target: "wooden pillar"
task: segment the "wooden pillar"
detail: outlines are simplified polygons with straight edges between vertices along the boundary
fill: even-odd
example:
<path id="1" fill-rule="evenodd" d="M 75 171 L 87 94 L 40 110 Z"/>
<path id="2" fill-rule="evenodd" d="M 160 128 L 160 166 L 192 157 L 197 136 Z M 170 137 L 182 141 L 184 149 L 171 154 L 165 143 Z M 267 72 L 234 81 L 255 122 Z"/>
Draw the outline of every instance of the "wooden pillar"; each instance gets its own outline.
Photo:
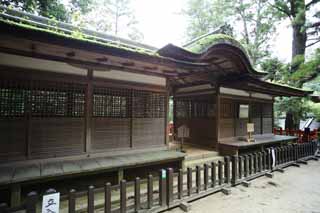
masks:
<path id="1" fill-rule="evenodd" d="M 164 133 L 165 139 L 164 137 L 165 141 L 165 143 L 169 148 L 169 134 L 168 130 L 169 118 L 169 113 L 170 107 L 169 103 L 170 99 L 170 90 L 171 88 L 170 83 L 168 79 L 166 79 L 166 89 L 165 106 L 165 120 L 164 124 L 165 126 Z"/>
<path id="2" fill-rule="evenodd" d="M 216 118 L 215 122 L 216 121 L 215 125 L 216 135 L 216 150 L 219 150 L 219 146 L 220 132 L 220 125 L 221 109 L 220 92 L 220 85 L 217 84 L 216 87 Z"/>
<path id="3" fill-rule="evenodd" d="M 93 70 L 88 70 L 87 75 L 87 86 L 85 94 L 85 152 L 87 152 L 87 153 L 91 151 L 91 135 L 92 125 L 93 105 Z"/>
<path id="4" fill-rule="evenodd" d="M 176 95 L 174 87 L 172 90 L 173 102 L 173 134 L 172 138 L 174 142 L 175 138 L 175 134 L 177 129 L 176 123 L 177 119 L 176 114 L 176 102 L 175 97 L 176 99 L 175 95 Z"/>
<path id="5" fill-rule="evenodd" d="M 124 180 L 124 170 L 123 169 L 119 169 L 118 172 L 118 183 L 119 185 L 121 181 Z"/>
<path id="6" fill-rule="evenodd" d="M 134 99 L 134 92 L 132 89 L 131 92 L 130 105 L 128 106 L 132 107 L 128 110 L 128 113 L 130 113 L 130 147 L 132 148 L 134 147 L 133 140 L 133 127 L 134 111 L 134 105 L 133 107 Z"/>
<path id="7" fill-rule="evenodd" d="M 272 116 L 271 114 L 272 118 L 272 130 L 271 128 L 272 132 L 274 128 L 274 97 L 272 97 Z"/>
<path id="8" fill-rule="evenodd" d="M 25 103 L 26 103 L 25 110 L 25 118 L 24 116 L 25 122 L 25 127 L 26 133 L 25 131 L 26 143 L 26 158 L 29 159 L 30 159 L 31 155 L 31 125 L 32 109 L 31 96 L 26 96 Z M 32 91 L 33 87 L 32 80 L 30 83 L 30 92 Z"/>
<path id="9" fill-rule="evenodd" d="M 15 184 L 11 186 L 10 189 L 11 192 L 9 193 L 11 194 L 10 199 L 10 206 L 13 207 L 19 206 L 21 203 L 21 188 L 20 184 Z"/>

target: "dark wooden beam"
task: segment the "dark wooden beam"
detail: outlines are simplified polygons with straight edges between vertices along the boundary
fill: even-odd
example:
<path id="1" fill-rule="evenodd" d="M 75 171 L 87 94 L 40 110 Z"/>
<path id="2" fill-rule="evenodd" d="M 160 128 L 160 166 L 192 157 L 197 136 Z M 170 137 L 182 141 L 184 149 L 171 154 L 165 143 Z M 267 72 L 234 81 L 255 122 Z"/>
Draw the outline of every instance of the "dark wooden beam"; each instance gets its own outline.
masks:
<path id="1" fill-rule="evenodd" d="M 92 70 L 88 70 L 87 77 L 88 81 L 86 90 L 85 99 L 85 151 L 86 153 L 90 153 L 91 149 L 92 137 L 92 126 L 93 106 L 93 82 L 92 84 L 93 78 L 93 72 Z"/>

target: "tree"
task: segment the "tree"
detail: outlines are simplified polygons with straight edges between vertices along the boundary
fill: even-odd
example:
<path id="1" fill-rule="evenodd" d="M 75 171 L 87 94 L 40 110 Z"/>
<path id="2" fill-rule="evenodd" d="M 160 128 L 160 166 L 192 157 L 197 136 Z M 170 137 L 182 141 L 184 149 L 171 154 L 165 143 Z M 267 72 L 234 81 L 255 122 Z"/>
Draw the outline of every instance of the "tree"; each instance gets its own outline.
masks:
<path id="1" fill-rule="evenodd" d="M 319 11 L 312 15 L 309 14 L 313 11 L 310 9 L 320 2 L 320 0 L 310 0 L 308 3 L 304 0 L 273 0 L 275 1 L 269 4 L 278 11 L 278 15 L 283 18 L 290 18 L 292 30 L 293 31 L 292 38 L 292 50 L 291 65 L 288 71 L 287 83 L 294 86 L 301 88 L 303 87 L 304 83 L 311 81 L 319 76 L 320 70 L 320 60 L 317 60 L 317 55 L 312 59 L 306 62 L 305 61 L 305 56 L 306 48 L 312 46 L 320 41 L 319 30 L 320 23 L 319 18 Z M 301 112 L 305 109 L 303 104 L 305 101 L 300 98 L 290 98 L 286 100 L 280 100 L 277 104 L 284 106 L 280 110 L 286 111 L 287 115 L 291 114 L 295 114 L 297 118 L 290 122 L 290 117 L 286 115 L 286 128 L 292 126 L 298 128 L 300 119 L 298 118 L 302 118 L 303 113 L 294 113 L 297 112 Z M 313 20 L 308 20 L 308 17 L 313 17 Z"/>
<path id="2" fill-rule="evenodd" d="M 68 11 L 67 10 L 63 4 L 58 0 L 0 0 L 2 6 L 3 5 L 4 5 L 8 7 L 12 7 L 23 11 L 32 13 L 46 17 L 51 18 L 53 18 L 59 21 L 68 21 L 69 17 Z"/>
<path id="3" fill-rule="evenodd" d="M 320 22 L 319 18 L 320 14 L 318 11 L 313 15 L 308 15 L 316 19 L 316 21 L 312 21 L 307 20 L 307 13 L 311 13 L 311 8 L 320 2 L 319 0 L 311 0 L 307 3 L 303 0 L 274 0 L 274 4 L 270 4 L 279 12 L 280 17 L 285 18 L 289 18 L 291 22 L 291 26 L 293 31 L 292 38 L 292 43 L 291 72 L 293 73 L 298 69 L 300 64 L 304 62 L 306 48 L 312 46 L 320 41 L 319 31 Z M 303 86 L 301 84 L 297 86 Z M 299 57 L 298 59 L 295 57 Z"/>
<path id="4" fill-rule="evenodd" d="M 188 3 L 187 9 L 183 11 L 183 14 L 187 16 L 189 20 L 187 31 L 187 36 L 189 40 L 209 32 L 227 22 L 230 24 L 233 29 L 239 29 L 239 33 L 235 35 L 247 49 L 253 64 L 255 65 L 260 63 L 263 58 L 270 55 L 269 51 L 269 41 L 275 30 L 275 24 L 278 19 L 274 14 L 271 6 L 267 2 L 267 0 L 255 0 L 251 1 L 247 0 L 224 0 L 220 1 L 214 0 L 201 0 L 203 1 L 190 0 Z"/>
<path id="5" fill-rule="evenodd" d="M 255 0 L 251 1 L 241 0 L 235 0 L 234 5 L 235 10 L 235 14 L 243 27 L 241 34 L 241 41 L 245 46 L 249 54 L 254 65 L 260 64 L 262 60 L 266 57 L 270 55 L 269 49 L 270 45 L 269 41 L 274 33 L 275 31 L 275 24 L 279 19 L 274 15 L 274 11 L 269 4 L 267 0 Z"/>
<path id="6" fill-rule="evenodd" d="M 107 32 L 112 32 L 113 35 L 119 36 L 128 37 L 134 40 L 142 40 L 143 36 L 141 32 L 136 28 L 137 23 L 138 23 L 134 15 L 133 11 L 130 7 L 130 0 L 97 0 L 93 2 L 92 10 L 85 19 L 86 19 L 87 25 L 94 29 L 98 31 Z"/>
<path id="7" fill-rule="evenodd" d="M 225 24 L 230 16 L 232 15 L 233 8 L 231 3 L 233 1 L 223 0 L 189 0 L 187 3 L 187 9 L 182 10 L 182 14 L 187 17 L 188 21 L 188 25 L 186 30 L 186 34 L 187 40 L 191 40 L 197 37 L 208 33 Z"/>

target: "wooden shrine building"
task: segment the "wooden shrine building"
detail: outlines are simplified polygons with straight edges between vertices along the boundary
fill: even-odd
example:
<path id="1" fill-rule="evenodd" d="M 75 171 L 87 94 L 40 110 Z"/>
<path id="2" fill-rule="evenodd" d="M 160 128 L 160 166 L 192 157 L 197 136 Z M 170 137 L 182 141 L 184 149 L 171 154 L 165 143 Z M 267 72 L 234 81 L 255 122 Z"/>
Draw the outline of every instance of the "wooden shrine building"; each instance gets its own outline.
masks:
<path id="1" fill-rule="evenodd" d="M 237 136 L 246 136 L 246 123 L 251 122 L 255 125 L 255 134 L 263 136 L 272 133 L 273 119 L 273 102 L 275 96 L 306 96 L 308 92 L 297 89 L 270 83 L 261 80 L 264 74 L 254 70 L 245 51 L 238 42 L 227 36 L 214 34 L 201 37 L 182 48 L 170 45 L 158 50 L 149 46 L 57 22 L 53 24 L 47 19 L 12 10 L 1 8 L 0 25 L 0 191 L 4 193 L 7 189 L 13 203 L 19 202 L 23 187 L 37 183 L 100 174 L 108 172 L 117 179 L 128 176 L 130 170 L 141 171 L 136 168 L 161 168 L 169 165 L 179 167 L 184 157 L 183 153 L 168 150 L 167 130 L 169 95 L 174 97 L 174 127 L 186 124 L 190 129 L 190 137 L 188 142 L 205 146 L 219 148 L 219 144 L 225 141 L 238 141 Z"/>

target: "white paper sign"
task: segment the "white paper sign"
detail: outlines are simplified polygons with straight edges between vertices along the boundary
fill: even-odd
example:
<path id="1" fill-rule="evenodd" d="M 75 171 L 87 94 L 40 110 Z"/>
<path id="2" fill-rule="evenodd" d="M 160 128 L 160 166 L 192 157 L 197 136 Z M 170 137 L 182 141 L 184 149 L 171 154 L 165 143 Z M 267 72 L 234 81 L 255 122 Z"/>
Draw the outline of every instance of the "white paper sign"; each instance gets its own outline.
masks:
<path id="1" fill-rule="evenodd" d="M 59 213 L 60 195 L 60 193 L 53 193 L 55 194 L 44 195 L 43 198 L 42 209 L 42 213 Z"/>
<path id="2" fill-rule="evenodd" d="M 275 167 L 276 156 L 275 155 L 275 150 L 273 149 L 271 150 L 272 158 L 272 167 Z"/>
<path id="3" fill-rule="evenodd" d="M 189 137 L 189 128 L 185 125 L 183 125 L 179 127 L 178 130 L 178 138 L 185 138 Z"/>
<path id="4" fill-rule="evenodd" d="M 166 170 L 162 169 L 162 179 L 165 179 L 166 177 Z"/>
<path id="5" fill-rule="evenodd" d="M 247 132 L 254 132 L 254 123 L 247 123 Z"/>

